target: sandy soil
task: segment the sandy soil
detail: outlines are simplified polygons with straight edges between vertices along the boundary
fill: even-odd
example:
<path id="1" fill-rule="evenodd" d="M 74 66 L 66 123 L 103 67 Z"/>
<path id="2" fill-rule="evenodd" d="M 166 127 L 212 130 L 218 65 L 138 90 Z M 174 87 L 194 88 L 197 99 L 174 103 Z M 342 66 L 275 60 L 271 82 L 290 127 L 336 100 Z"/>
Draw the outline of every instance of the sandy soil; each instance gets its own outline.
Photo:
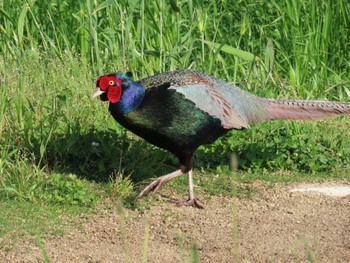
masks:
<path id="1" fill-rule="evenodd" d="M 190 207 L 177 207 L 165 200 L 156 201 L 151 205 L 150 209 L 144 212 L 121 209 L 116 205 L 101 209 L 97 214 L 88 218 L 80 217 L 81 225 L 62 236 L 49 236 L 42 241 L 51 262 L 140 262 L 147 257 L 147 262 L 191 262 L 197 251 L 199 262 L 350 262 L 350 197 L 333 197 L 314 192 L 289 192 L 294 186 L 286 186 L 278 185 L 271 188 L 259 183 L 255 183 L 259 193 L 250 199 L 241 198 L 213 197 L 204 201 L 205 209 L 201 210 Z M 36 243 L 25 237 L 10 251 L 0 251 L 0 262 L 43 262 L 43 257 Z"/>

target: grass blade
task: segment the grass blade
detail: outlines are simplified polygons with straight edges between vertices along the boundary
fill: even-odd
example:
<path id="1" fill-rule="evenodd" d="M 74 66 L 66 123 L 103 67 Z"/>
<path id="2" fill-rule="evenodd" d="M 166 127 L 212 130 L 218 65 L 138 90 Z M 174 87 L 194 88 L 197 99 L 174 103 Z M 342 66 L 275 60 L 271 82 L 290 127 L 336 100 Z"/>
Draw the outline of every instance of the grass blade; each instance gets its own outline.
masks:
<path id="1" fill-rule="evenodd" d="M 225 44 L 221 44 L 213 42 L 207 41 L 203 41 L 211 47 L 236 56 L 244 60 L 249 62 L 262 60 L 253 54 L 249 52 L 241 50 Z"/>
<path id="2" fill-rule="evenodd" d="M 272 70 L 273 65 L 274 61 L 274 50 L 273 43 L 271 38 L 269 38 L 266 46 L 265 53 L 265 60 L 264 62 L 267 70 L 269 74 Z"/>
<path id="3" fill-rule="evenodd" d="M 22 9 L 22 10 L 18 19 L 18 28 L 17 26 L 18 39 L 19 45 L 22 46 L 23 44 L 23 38 L 24 26 L 27 12 L 29 8 L 27 4 L 25 4 Z"/>

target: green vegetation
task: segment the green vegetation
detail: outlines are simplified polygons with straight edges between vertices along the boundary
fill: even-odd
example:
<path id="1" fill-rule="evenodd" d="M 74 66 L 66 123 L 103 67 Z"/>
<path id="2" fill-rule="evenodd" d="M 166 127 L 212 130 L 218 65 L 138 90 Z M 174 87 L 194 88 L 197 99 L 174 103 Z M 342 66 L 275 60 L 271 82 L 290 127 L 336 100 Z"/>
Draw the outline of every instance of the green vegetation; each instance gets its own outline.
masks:
<path id="1" fill-rule="evenodd" d="M 139 139 L 119 126 L 108 113 L 107 104 L 91 100 L 95 77 L 105 73 L 132 70 L 136 79 L 159 72 L 185 68 L 191 68 L 211 74 L 236 84 L 244 89 L 261 96 L 307 99 L 321 99 L 350 101 L 350 15 L 350 4 L 346 0 L 270 1 L 197 1 L 163 0 L 149 1 L 141 0 L 119 1 L 59 1 L 5 0 L 0 2 L 0 188 L 1 216 L 11 212 L 12 207 L 53 207 L 52 213 L 50 209 L 38 210 L 32 213 L 40 217 L 47 213 L 64 215 L 70 211 L 67 207 L 79 207 L 83 211 L 93 208 L 99 200 L 108 197 L 132 200 L 144 180 L 169 172 L 178 163 L 174 157 Z M 243 132 L 234 131 L 212 145 L 200 148 L 196 156 L 195 170 L 204 175 L 194 178 L 206 194 L 231 194 L 230 186 L 233 181 L 248 183 L 258 179 L 270 181 L 323 180 L 338 178 L 350 179 L 350 118 L 339 118 L 317 122 L 278 122 L 262 124 Z M 237 153 L 240 166 L 239 172 L 229 172 L 229 155 L 233 152 Z M 186 177 L 168 184 L 178 191 L 186 191 Z M 235 190 L 249 197 L 253 191 L 244 184 Z M 0 234 L 5 236 L 8 223 L 0 217 Z M 193 261 L 197 258 L 195 246 L 192 252 Z"/>

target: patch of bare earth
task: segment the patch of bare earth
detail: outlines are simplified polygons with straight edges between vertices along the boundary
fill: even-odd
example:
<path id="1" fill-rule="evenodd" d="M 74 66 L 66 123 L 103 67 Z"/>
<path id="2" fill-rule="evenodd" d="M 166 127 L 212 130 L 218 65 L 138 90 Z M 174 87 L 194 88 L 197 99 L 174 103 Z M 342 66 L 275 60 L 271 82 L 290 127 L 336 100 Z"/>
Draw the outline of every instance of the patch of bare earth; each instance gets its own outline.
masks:
<path id="1" fill-rule="evenodd" d="M 117 206 L 103 209 L 91 218 L 81 218 L 82 226 L 67 233 L 61 237 L 53 236 L 43 239 L 43 245 L 51 262 L 140 262 L 147 257 L 147 262 L 191 262 L 191 253 L 197 249 L 199 262 L 234 262 L 237 258 L 239 262 L 350 262 L 350 197 L 333 197 L 314 192 L 290 192 L 291 186 L 275 186 L 271 188 L 258 182 L 255 186 L 260 192 L 252 199 L 238 198 L 214 197 L 204 201 L 205 209 L 201 210 L 190 207 L 177 207 L 166 201 L 159 201 L 152 204 L 150 210 L 142 214 L 136 211 L 127 210 L 121 211 Z M 43 256 L 35 242 L 23 237 L 11 251 L 0 251 L 0 262 L 43 262 Z"/>

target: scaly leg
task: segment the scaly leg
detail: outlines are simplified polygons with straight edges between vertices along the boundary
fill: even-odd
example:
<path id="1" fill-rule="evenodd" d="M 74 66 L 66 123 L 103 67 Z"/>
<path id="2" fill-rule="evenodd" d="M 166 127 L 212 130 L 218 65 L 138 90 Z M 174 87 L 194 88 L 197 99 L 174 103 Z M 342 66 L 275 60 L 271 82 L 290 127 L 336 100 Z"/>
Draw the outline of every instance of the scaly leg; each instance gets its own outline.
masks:
<path id="1" fill-rule="evenodd" d="M 203 209 L 204 208 L 202 204 L 201 204 L 199 199 L 195 196 L 194 192 L 193 175 L 192 169 L 188 172 L 189 188 L 189 199 L 186 201 L 181 201 L 177 202 L 177 205 L 180 206 L 195 206 L 195 207 Z"/>
<path id="2" fill-rule="evenodd" d="M 158 178 L 147 186 L 135 199 L 139 199 L 151 192 L 151 195 L 154 195 L 164 183 L 183 174 L 183 173 L 180 168 L 178 170 L 160 177 Z M 189 199 L 186 201 L 175 201 L 176 205 L 181 206 L 194 206 L 198 208 L 204 208 L 199 199 L 195 197 L 194 193 L 193 174 L 192 169 L 188 172 L 189 186 Z"/>
<path id="3" fill-rule="evenodd" d="M 152 192 L 151 195 L 154 195 L 164 183 L 183 174 L 183 173 L 180 168 L 177 170 L 171 173 L 165 175 L 158 178 L 146 187 L 136 198 L 137 199 L 139 199 L 143 197 L 149 193 L 150 191 Z"/>

